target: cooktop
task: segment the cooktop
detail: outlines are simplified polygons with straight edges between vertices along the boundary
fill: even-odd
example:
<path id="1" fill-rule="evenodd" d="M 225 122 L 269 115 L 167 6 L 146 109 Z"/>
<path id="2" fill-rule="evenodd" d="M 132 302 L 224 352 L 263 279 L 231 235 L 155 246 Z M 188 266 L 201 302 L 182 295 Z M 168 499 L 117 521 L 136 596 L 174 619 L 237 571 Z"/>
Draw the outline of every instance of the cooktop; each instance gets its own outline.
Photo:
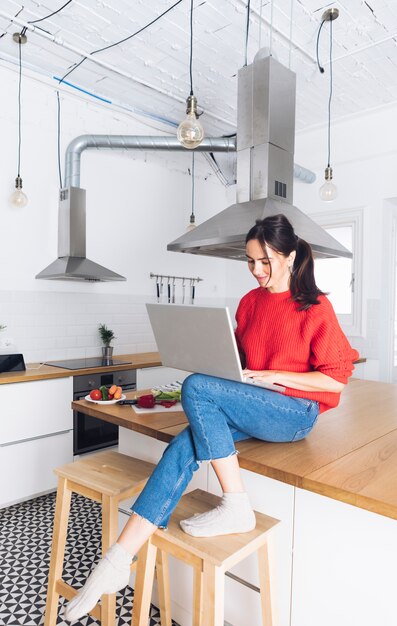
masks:
<path id="1" fill-rule="evenodd" d="M 101 367 L 108 367 L 112 366 L 132 364 L 131 362 L 114 359 L 104 359 L 101 357 L 93 357 L 91 358 L 72 359 L 70 360 L 49 362 L 45 362 L 44 365 L 48 365 L 61 368 L 72 370 Z"/>

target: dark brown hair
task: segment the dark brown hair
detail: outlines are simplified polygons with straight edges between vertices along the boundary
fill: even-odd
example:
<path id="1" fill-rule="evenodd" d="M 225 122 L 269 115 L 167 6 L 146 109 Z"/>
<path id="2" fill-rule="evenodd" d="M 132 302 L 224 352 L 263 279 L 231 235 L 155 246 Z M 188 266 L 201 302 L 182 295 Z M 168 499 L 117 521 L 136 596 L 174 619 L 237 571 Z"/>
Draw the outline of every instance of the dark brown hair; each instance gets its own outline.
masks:
<path id="1" fill-rule="evenodd" d="M 299 310 L 304 310 L 315 304 L 319 304 L 318 295 L 325 295 L 315 284 L 313 255 L 310 245 L 295 234 L 292 224 L 283 214 L 278 214 L 256 221 L 256 225 L 251 228 L 246 237 L 246 242 L 256 239 L 261 245 L 267 258 L 266 245 L 270 248 L 286 257 L 296 250 L 296 254 L 290 280 L 290 288 L 292 299 L 300 304 Z M 271 277 L 271 263 L 269 268 Z"/>

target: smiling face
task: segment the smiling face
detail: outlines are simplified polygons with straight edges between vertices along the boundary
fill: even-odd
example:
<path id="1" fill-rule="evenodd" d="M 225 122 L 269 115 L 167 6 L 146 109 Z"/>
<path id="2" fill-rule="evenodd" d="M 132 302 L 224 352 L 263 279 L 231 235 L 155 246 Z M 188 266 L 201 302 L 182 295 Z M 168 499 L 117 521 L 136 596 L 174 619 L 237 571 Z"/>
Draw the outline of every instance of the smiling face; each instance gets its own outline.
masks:
<path id="1" fill-rule="evenodd" d="M 295 250 L 291 254 L 287 256 L 277 252 L 265 244 L 264 248 L 258 239 L 252 239 L 247 242 L 246 247 L 246 254 L 250 271 L 257 280 L 260 286 L 267 289 L 271 292 L 280 293 L 289 289 L 290 278 L 293 262 L 295 258 Z"/>

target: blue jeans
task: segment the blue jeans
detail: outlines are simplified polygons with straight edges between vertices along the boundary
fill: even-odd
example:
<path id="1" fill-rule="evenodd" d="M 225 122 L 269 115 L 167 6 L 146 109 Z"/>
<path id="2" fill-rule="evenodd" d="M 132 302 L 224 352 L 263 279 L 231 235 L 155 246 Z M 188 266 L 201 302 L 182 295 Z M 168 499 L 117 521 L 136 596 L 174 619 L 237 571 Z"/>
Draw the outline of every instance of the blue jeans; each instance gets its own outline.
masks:
<path id="1" fill-rule="evenodd" d="M 190 425 L 171 441 L 144 488 L 132 507 L 132 511 L 159 527 L 165 528 L 173 511 L 201 461 L 228 457 L 236 453 L 234 443 L 252 437 L 271 442 L 290 442 L 302 439 L 311 431 L 317 419 L 319 407 L 317 402 L 283 395 L 257 386 L 199 374 L 192 374 L 184 381 L 182 389 L 182 404 Z"/>

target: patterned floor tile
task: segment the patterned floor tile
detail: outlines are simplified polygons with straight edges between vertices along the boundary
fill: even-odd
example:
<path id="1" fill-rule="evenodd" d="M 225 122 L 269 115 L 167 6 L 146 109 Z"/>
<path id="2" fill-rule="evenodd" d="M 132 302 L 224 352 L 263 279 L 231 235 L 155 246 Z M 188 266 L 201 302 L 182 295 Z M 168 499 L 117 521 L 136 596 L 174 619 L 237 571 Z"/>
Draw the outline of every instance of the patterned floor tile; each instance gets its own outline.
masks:
<path id="1" fill-rule="evenodd" d="M 55 505 L 55 494 L 50 494 L 0 510 L 0 626 L 42 626 L 44 619 L 52 529 Z M 99 504 L 75 494 L 73 494 L 63 575 L 65 581 L 77 588 L 83 585 L 94 564 L 99 560 L 101 551 L 101 517 Z M 133 597 L 133 588 L 127 587 L 117 594 L 117 626 L 130 626 Z M 150 620 L 150 626 L 160 625 L 159 610 L 152 605 Z M 65 600 L 61 598 L 57 626 L 71 626 L 62 617 Z M 73 626 L 87 626 L 99 624 L 93 617 L 87 616 Z"/>

